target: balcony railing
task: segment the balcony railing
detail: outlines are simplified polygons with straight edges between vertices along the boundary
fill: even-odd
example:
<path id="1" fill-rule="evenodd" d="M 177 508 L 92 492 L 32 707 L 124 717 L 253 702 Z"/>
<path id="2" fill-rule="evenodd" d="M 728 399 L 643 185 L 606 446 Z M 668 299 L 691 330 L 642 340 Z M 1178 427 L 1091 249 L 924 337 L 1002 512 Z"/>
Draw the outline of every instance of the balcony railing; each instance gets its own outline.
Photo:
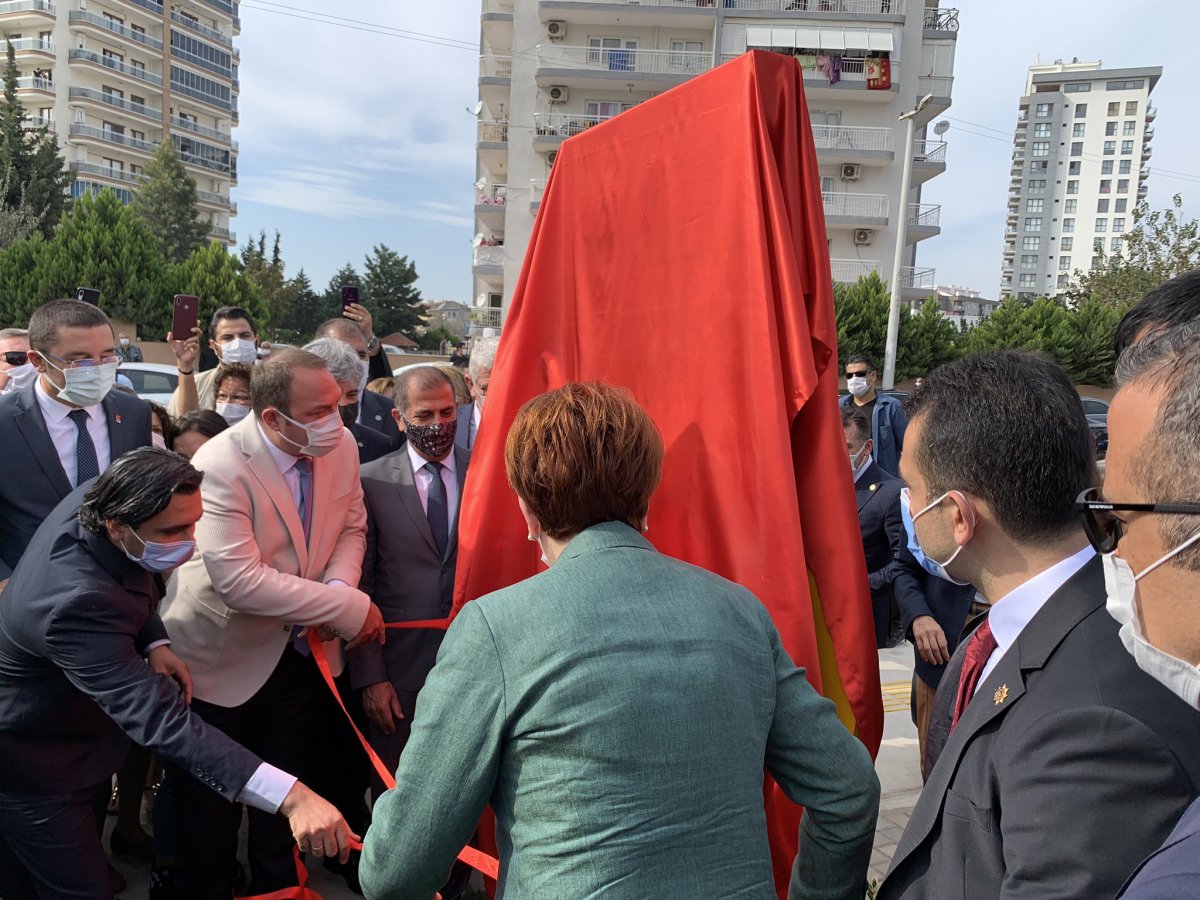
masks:
<path id="1" fill-rule="evenodd" d="M 230 112 L 234 120 L 237 121 L 236 95 L 229 99 L 199 90 L 183 84 L 172 78 L 170 85 L 171 91 L 185 95 L 219 109 Z"/>
<path id="2" fill-rule="evenodd" d="M 602 48 L 575 46 L 543 46 L 538 49 L 539 65 L 543 67 L 645 74 L 672 75 L 688 77 L 702 73 L 712 68 L 712 53 L 705 51 L 678 51 Z"/>
<path id="3" fill-rule="evenodd" d="M 812 128 L 816 150 L 848 151 L 873 151 L 892 152 L 894 148 L 894 129 L 885 127 L 869 127 L 813 125 Z"/>
<path id="4" fill-rule="evenodd" d="M 39 116 L 26 115 L 22 121 L 22 127 L 30 129 L 37 129 L 46 128 L 51 131 L 56 131 L 54 120 L 52 119 Z"/>
<path id="5" fill-rule="evenodd" d="M 488 13 L 513 14 L 515 10 L 515 0 L 485 0 L 483 12 Z"/>
<path id="6" fill-rule="evenodd" d="M 163 12 L 163 4 L 154 0 L 124 0 L 124 2 L 137 6 L 160 17 Z"/>
<path id="7" fill-rule="evenodd" d="M 231 174 L 236 175 L 230 162 L 177 150 L 177 154 L 181 162 L 227 175 Z"/>
<path id="8" fill-rule="evenodd" d="M 131 66 L 111 56 L 106 56 L 82 49 L 70 49 L 68 55 L 69 60 L 82 60 L 104 66 L 129 76 L 157 86 L 162 86 L 162 77 L 142 68 Z"/>
<path id="9" fill-rule="evenodd" d="M 233 76 L 233 70 L 232 59 L 230 65 L 224 65 L 178 47 L 172 46 L 171 55 L 175 58 L 212 73 L 222 78 L 236 81 Z"/>
<path id="10" fill-rule="evenodd" d="M 941 206 L 925 204 L 909 204 L 907 224 L 911 226 L 926 227 L 939 227 Z"/>
<path id="11" fill-rule="evenodd" d="M 29 11 L 46 13 L 52 16 L 55 14 L 55 6 L 47 0 L 6 0 L 0 3 L 0 15 Z"/>
<path id="12" fill-rule="evenodd" d="M 218 239 L 232 243 L 236 243 L 236 233 L 227 228 L 215 226 L 209 229 L 210 235 Z"/>
<path id="13" fill-rule="evenodd" d="M 498 121 L 479 121 L 478 126 L 478 135 L 477 139 L 479 143 L 494 143 L 507 144 L 509 123 Z"/>
<path id="14" fill-rule="evenodd" d="M 853 284 L 857 282 L 860 277 L 879 271 L 880 267 L 880 262 L 876 260 L 838 259 L 831 259 L 831 275 L 834 282 Z"/>
<path id="15" fill-rule="evenodd" d="M 156 143 L 131 137 L 122 133 L 106 129 L 97 128 L 84 124 L 71 124 L 69 134 L 73 137 L 88 137 L 146 152 L 153 153 L 157 146 Z"/>
<path id="16" fill-rule="evenodd" d="M 613 117 L 609 115 L 587 115 L 568 113 L 536 113 L 534 117 L 535 126 L 534 131 L 535 136 L 566 137 L 571 137 Z"/>
<path id="17" fill-rule="evenodd" d="M 504 262 L 504 252 L 502 247 L 498 246 L 482 246 L 474 248 L 473 261 L 473 265 L 477 267 L 488 266 L 503 266 Z"/>
<path id="18" fill-rule="evenodd" d="M 146 179 L 145 175 L 131 173 L 118 168 L 85 163 L 73 162 L 69 164 L 69 171 L 77 175 L 88 175 L 102 177 L 128 184 L 139 185 L 145 183 Z"/>
<path id="19" fill-rule="evenodd" d="M 38 90 L 53 93 L 55 92 L 54 82 L 47 79 L 29 76 L 17 78 L 17 84 L 19 89 L 27 89 Z"/>
<path id="20" fill-rule="evenodd" d="M 504 56 L 485 55 L 480 57 L 480 77 L 507 78 L 512 78 L 512 58 Z"/>
<path id="21" fill-rule="evenodd" d="M 19 38 L 14 40 L 8 40 L 7 43 L 12 45 L 15 52 L 33 51 L 38 51 L 50 54 L 54 54 L 54 45 L 51 40 L 39 38 Z"/>
<path id="22" fill-rule="evenodd" d="M 936 269 L 930 268 L 901 267 L 899 281 L 902 288 L 917 289 L 927 289 L 932 291 L 936 285 Z"/>
<path id="23" fill-rule="evenodd" d="M 208 26 L 201 24 L 199 21 L 183 15 L 176 10 L 171 10 L 171 21 L 230 48 L 233 44 L 232 37 Z"/>
<path id="24" fill-rule="evenodd" d="M 69 98 L 90 100 L 140 115 L 161 120 L 162 110 L 140 104 L 133 103 L 121 97 L 108 93 L 90 88 L 84 88 L 70 87 L 69 92 Z"/>
<path id="25" fill-rule="evenodd" d="M 231 210 L 236 210 L 236 205 L 232 204 L 229 197 L 219 193 L 197 190 L 196 193 L 197 200 L 231 208 Z"/>
<path id="26" fill-rule="evenodd" d="M 232 139 L 231 134 L 193 122 L 189 119 L 185 119 L 172 115 L 169 119 L 171 126 L 192 132 L 196 134 L 214 139 L 226 144 L 232 144 L 236 147 L 236 143 Z"/>
<path id="27" fill-rule="evenodd" d="M 954 8 L 926 8 L 924 12 L 923 29 L 929 31 L 940 31 L 957 32 L 959 28 L 959 10 Z"/>
<path id="28" fill-rule="evenodd" d="M 947 146 L 947 142 L 937 141 L 915 141 L 913 147 L 913 156 L 914 162 L 944 164 Z"/>
<path id="29" fill-rule="evenodd" d="M 628 5 L 707 8 L 721 7 L 727 10 L 759 10 L 789 12 L 840 12 L 856 14 L 903 14 L 904 0 L 599 0 L 604 3 L 612 5 Z M 594 3 L 598 0 L 576 0 L 576 2 Z"/>
<path id="30" fill-rule="evenodd" d="M 502 325 L 502 310 L 497 308 L 471 309 L 471 324 L 478 327 L 500 328 Z"/>
<path id="31" fill-rule="evenodd" d="M 855 218 L 887 218 L 889 209 L 889 196 L 881 194 L 849 193 L 834 193 L 826 192 L 822 194 L 825 216 L 837 216 Z"/>
<path id="32" fill-rule="evenodd" d="M 143 32 L 136 31 L 127 27 L 116 20 L 97 15 L 91 12 L 82 10 L 78 11 L 70 11 L 68 15 L 70 24 L 86 23 L 106 30 L 132 41 L 137 42 L 157 51 L 161 51 L 163 47 L 162 41 Z"/>
<path id="33" fill-rule="evenodd" d="M 508 185 L 497 183 L 495 184 L 486 185 L 477 193 L 477 205 L 484 206 L 495 206 L 503 208 L 506 204 Z"/>

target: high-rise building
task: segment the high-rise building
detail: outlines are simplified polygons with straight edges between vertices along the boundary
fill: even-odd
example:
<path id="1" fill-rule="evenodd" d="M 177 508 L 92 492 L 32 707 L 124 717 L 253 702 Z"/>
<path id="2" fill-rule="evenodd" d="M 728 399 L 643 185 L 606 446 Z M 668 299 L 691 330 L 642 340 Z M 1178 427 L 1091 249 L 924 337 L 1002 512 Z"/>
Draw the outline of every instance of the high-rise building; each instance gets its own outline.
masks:
<path id="1" fill-rule="evenodd" d="M 925 134 L 931 120 L 950 106 L 958 10 L 937 8 L 936 0 L 533 0 L 482 0 L 475 222 L 473 331 L 500 326 L 518 274 L 546 179 L 562 141 L 754 48 L 795 56 L 801 64 L 817 150 L 834 279 L 850 282 L 874 270 L 890 282 L 901 215 L 908 221 L 901 276 L 906 296 L 925 296 L 935 285 L 933 270 L 915 268 L 916 243 L 939 233 L 940 207 L 921 203 L 921 186 L 946 169 L 946 144 Z M 915 117 L 911 192 L 900 197 L 906 129 L 897 116 L 914 108 L 925 94 L 932 97 Z"/>
<path id="2" fill-rule="evenodd" d="M 1076 270 L 1087 271 L 1099 264 L 1102 256 L 1121 252 L 1123 233 L 1132 227 L 1135 207 L 1146 196 L 1155 112 L 1148 99 L 1162 73 L 1161 67 L 1103 69 L 1100 62 L 1076 61 L 1030 66 L 1014 138 L 1000 295 L 1027 298 L 1061 295 L 1069 286 Z"/>
<path id="3" fill-rule="evenodd" d="M 111 187 L 125 203 L 143 178 L 143 168 L 160 142 L 169 138 L 197 185 L 198 210 L 210 223 L 210 237 L 236 244 L 230 223 L 237 210 L 229 197 L 237 178 L 237 145 L 230 132 L 237 123 L 238 53 L 232 41 L 240 31 L 237 2 L 229 0 L 97 0 L 0 0 L 0 31 L 14 47 L 19 71 L 19 95 L 31 126 L 47 126 L 54 131 L 73 180 L 73 197 Z"/>

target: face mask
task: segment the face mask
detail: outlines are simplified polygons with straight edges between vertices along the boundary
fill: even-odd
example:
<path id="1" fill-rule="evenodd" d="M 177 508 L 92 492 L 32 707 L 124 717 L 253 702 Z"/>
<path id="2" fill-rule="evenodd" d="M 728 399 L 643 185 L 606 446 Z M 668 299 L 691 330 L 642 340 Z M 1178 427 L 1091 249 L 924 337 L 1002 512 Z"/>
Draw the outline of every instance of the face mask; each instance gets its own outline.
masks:
<path id="1" fill-rule="evenodd" d="M 245 418 L 251 412 L 251 407 L 229 402 L 219 402 L 215 404 L 215 411 L 230 425 L 236 424 Z"/>
<path id="2" fill-rule="evenodd" d="M 99 404 L 110 392 L 116 380 L 117 364 L 113 363 L 74 368 L 62 369 L 47 360 L 47 365 L 64 374 L 65 386 L 58 391 L 58 399 L 64 403 L 78 407 L 85 408 Z"/>
<path id="3" fill-rule="evenodd" d="M 341 405 L 338 409 L 343 425 L 348 428 L 352 427 L 357 422 L 360 404 L 356 402 L 351 404 Z"/>
<path id="4" fill-rule="evenodd" d="M 174 569 L 191 559 L 196 549 L 196 541 L 190 540 L 168 543 L 147 542 L 141 539 L 133 529 L 129 527 L 129 533 L 133 535 L 143 547 L 142 557 L 135 557 L 125 549 L 126 556 L 130 559 L 149 571 L 162 574 Z"/>
<path id="5" fill-rule="evenodd" d="M 956 585 L 965 586 L 968 582 L 960 581 L 949 575 L 945 567 L 952 563 L 962 549 L 963 545 L 959 545 L 949 559 L 942 564 L 927 557 L 921 549 L 915 531 L 915 519 L 935 508 L 948 498 L 950 492 L 946 493 L 914 515 L 911 510 L 909 490 L 905 487 L 901 492 L 901 507 L 902 519 L 907 536 L 908 549 L 924 570 L 930 574 Z M 972 509 L 971 515 L 972 527 L 974 524 L 974 514 Z"/>
<path id="6" fill-rule="evenodd" d="M 0 389 L 0 395 L 18 391 L 33 383 L 37 376 L 37 370 L 28 362 L 7 371 L 8 380 L 3 389 Z"/>
<path id="7" fill-rule="evenodd" d="M 128 338 L 123 338 L 119 340 L 122 347 L 127 347 L 130 342 Z"/>
<path id="8" fill-rule="evenodd" d="M 861 459 L 865 450 L 866 443 L 865 441 L 856 453 L 850 455 L 849 459 L 852 472 L 857 470 L 861 464 Z"/>
<path id="9" fill-rule="evenodd" d="M 305 430 L 309 442 L 305 445 L 298 444 L 279 431 L 280 436 L 286 441 L 296 447 L 301 455 L 312 457 L 321 457 L 332 451 L 340 444 L 345 430 L 340 416 L 336 411 L 312 423 L 302 424 L 276 410 L 278 415 L 290 423 Z"/>
<path id="10" fill-rule="evenodd" d="M 403 418 L 407 437 L 417 451 L 427 458 L 439 460 L 445 457 L 451 450 L 456 435 L 457 419 L 452 419 L 448 422 L 424 425 L 416 425 Z"/>
<path id="11" fill-rule="evenodd" d="M 858 398 L 863 396 L 868 392 L 869 388 L 866 377 L 852 377 L 847 379 L 847 388 L 854 397 Z"/>
<path id="12" fill-rule="evenodd" d="M 1200 539 L 1199 531 L 1188 540 L 1140 573 L 1135 575 L 1127 562 L 1112 553 L 1103 556 L 1108 613 L 1121 625 L 1119 634 L 1123 644 L 1141 670 L 1169 689 L 1193 708 L 1200 709 L 1200 668 L 1155 647 L 1145 639 L 1137 608 L 1136 595 L 1137 582 Z"/>
<path id="13" fill-rule="evenodd" d="M 250 364 L 255 362 L 258 357 L 258 349 L 254 340 L 247 340 L 239 338 L 221 345 L 221 361 L 226 364 Z"/>
<path id="14" fill-rule="evenodd" d="M 151 432 L 151 440 L 152 446 L 161 449 L 167 449 L 165 439 L 162 435 L 156 432 Z"/>

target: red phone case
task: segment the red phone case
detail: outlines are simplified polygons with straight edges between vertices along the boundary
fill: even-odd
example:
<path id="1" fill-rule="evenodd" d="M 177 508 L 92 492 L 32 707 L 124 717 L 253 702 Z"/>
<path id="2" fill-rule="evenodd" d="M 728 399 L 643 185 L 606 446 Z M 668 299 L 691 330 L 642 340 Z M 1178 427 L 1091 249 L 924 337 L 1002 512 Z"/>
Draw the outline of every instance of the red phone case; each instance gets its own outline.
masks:
<path id="1" fill-rule="evenodd" d="M 172 337 L 176 340 L 186 340 L 192 337 L 192 329 L 198 326 L 198 298 L 187 295 L 175 295 L 174 300 L 174 305 L 172 323 Z"/>

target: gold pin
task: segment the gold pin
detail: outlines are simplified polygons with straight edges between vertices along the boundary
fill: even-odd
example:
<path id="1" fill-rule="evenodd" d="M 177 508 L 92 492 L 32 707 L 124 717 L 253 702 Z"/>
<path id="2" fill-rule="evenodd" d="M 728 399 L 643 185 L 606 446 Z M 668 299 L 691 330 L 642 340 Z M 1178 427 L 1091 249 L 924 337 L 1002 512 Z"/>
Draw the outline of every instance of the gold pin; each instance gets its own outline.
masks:
<path id="1" fill-rule="evenodd" d="M 1005 683 L 997 689 L 994 695 L 994 703 L 998 706 L 1005 702 L 1010 691 Z"/>
<path id="2" fill-rule="evenodd" d="M 869 486 L 869 490 L 872 492 L 876 491 L 879 485 L 875 483 L 874 483 Z"/>

